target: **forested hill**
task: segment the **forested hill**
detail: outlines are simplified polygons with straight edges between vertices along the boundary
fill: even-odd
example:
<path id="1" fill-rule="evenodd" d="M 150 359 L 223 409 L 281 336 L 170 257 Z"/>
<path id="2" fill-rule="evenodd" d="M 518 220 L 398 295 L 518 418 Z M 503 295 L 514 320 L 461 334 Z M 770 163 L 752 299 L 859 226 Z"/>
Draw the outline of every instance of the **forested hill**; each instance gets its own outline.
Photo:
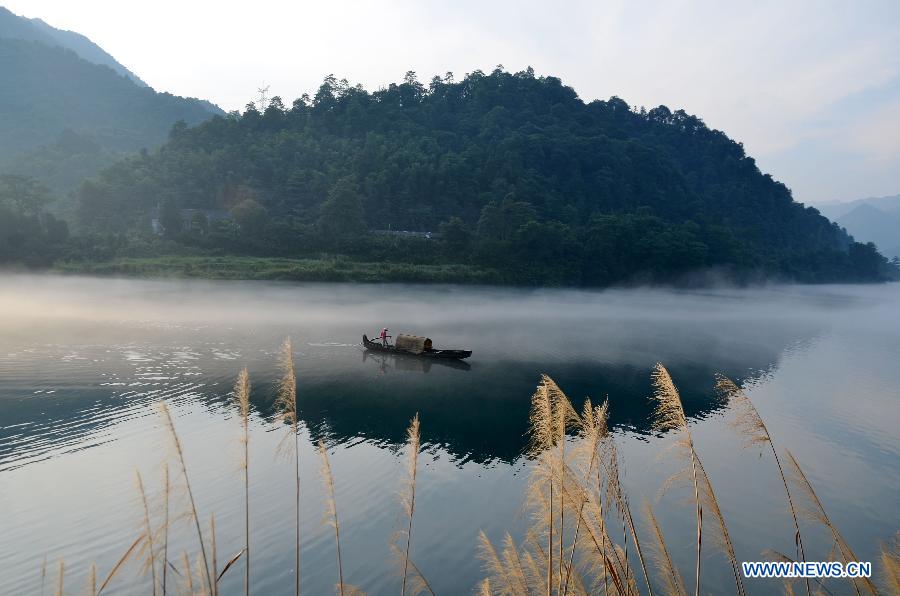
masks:
<path id="1" fill-rule="evenodd" d="M 109 232 L 145 230 L 159 205 L 169 237 L 177 242 L 221 251 L 273 255 L 337 253 L 361 259 L 457 262 L 495 270 L 508 281 L 599 285 L 635 279 L 670 279 L 697 270 L 713 268 L 811 281 L 876 279 L 885 276 L 886 261 L 870 246 L 858 244 L 814 209 L 793 201 L 789 189 L 760 171 L 740 145 L 688 113 L 660 108 L 635 110 L 619 98 L 585 103 L 556 77 L 535 77 L 531 70 L 514 74 L 498 69 L 488 75 L 477 71 L 456 82 L 451 75 L 422 84 L 409 72 L 403 82 L 371 93 L 328 76 L 314 97 L 303 96 L 287 107 L 276 97 L 262 114 L 251 104 L 244 113 L 215 118 L 194 128 L 175 126 L 166 145 L 157 151 L 122 161 L 79 190 L 81 224 Z M 185 231 L 177 226 L 179 209 L 229 209 L 235 218 Z M 439 233 L 429 240 L 373 230 L 406 230 Z"/>
<path id="2" fill-rule="evenodd" d="M 59 46 L 74 52 L 80 57 L 92 63 L 107 66 L 111 68 L 121 75 L 128 77 L 140 86 L 147 86 L 140 78 L 120 63 L 112 56 L 85 36 L 76 32 L 54 28 L 42 20 L 37 18 L 30 19 L 16 15 L 0 5 L 0 38 L 34 41 L 51 47 Z"/>
<path id="3" fill-rule="evenodd" d="M 76 33 L 57 30 L 42 22 L 19 17 L 0 7 L 0 160 L 0 174 L 31 175 L 61 194 L 121 157 L 123 153 L 155 147 L 164 142 L 173 124 L 180 119 L 194 125 L 223 111 L 208 102 L 154 91 L 90 40 Z"/>

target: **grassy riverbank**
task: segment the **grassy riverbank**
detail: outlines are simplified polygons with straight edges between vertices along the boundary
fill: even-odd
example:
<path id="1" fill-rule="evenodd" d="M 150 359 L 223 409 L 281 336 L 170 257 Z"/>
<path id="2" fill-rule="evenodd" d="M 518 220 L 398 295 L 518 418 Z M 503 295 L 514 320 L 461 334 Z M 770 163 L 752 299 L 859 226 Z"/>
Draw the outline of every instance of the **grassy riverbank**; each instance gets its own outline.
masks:
<path id="1" fill-rule="evenodd" d="M 59 262 L 53 268 L 56 272 L 77 274 L 110 275 L 151 278 L 165 277 L 215 279 L 318 281 L 379 282 L 492 283 L 501 282 L 498 271 L 456 264 L 432 265 L 397 263 L 377 263 L 357 262 L 339 258 L 329 259 L 302 259 L 230 256 L 166 256 L 149 258 L 120 258 L 102 262 Z"/>

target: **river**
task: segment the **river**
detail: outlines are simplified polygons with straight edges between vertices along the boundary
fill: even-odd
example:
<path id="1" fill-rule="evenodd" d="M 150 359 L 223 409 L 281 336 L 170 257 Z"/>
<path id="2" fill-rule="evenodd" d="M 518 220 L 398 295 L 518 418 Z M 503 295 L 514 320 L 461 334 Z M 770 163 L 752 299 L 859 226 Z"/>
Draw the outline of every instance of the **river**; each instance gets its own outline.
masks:
<path id="1" fill-rule="evenodd" d="M 66 591 L 82 593 L 93 562 L 101 580 L 141 531 L 144 513 L 133 478 L 139 469 L 147 487 L 154 519 L 159 519 L 163 461 L 177 469 L 157 403 L 167 401 L 182 442 L 201 520 L 215 513 L 220 566 L 243 546 L 243 487 L 240 463 L 240 423 L 230 392 L 240 368 L 247 366 L 251 377 L 250 478 L 253 589 L 260 594 L 293 594 L 294 488 L 291 460 L 275 454 L 286 429 L 276 421 L 273 405 L 279 345 L 289 335 L 295 348 L 301 421 L 302 583 L 306 594 L 329 593 L 337 580 L 333 530 L 322 523 L 324 507 L 315 443 L 327 443 L 334 476 L 345 580 L 373 594 L 397 593 L 400 582 L 387 544 L 404 519 L 397 498 L 404 472 L 405 429 L 415 412 L 420 414 L 423 442 L 412 545 L 412 558 L 438 594 L 469 593 L 484 575 L 476 550 L 479 529 L 499 543 L 507 530 L 519 539 L 529 523 L 522 504 L 531 461 L 524 457 L 531 395 L 543 372 L 552 376 L 575 403 L 609 397 L 612 430 L 624 464 L 623 485 L 636 508 L 645 498 L 652 502 L 676 563 L 693 586 L 693 511 L 677 491 L 659 495 L 664 481 L 679 465 L 669 447 L 673 437 L 650 430 L 651 366 L 664 362 L 681 391 L 692 432 L 735 542 L 738 560 L 760 560 L 764 549 L 793 553 L 792 523 L 771 453 L 745 445 L 730 424 L 735 412 L 714 393 L 715 373 L 724 373 L 746 388 L 780 449 L 795 454 L 833 521 L 862 560 L 877 561 L 880 543 L 900 529 L 900 286 L 784 286 L 687 291 L 638 289 L 592 291 L 431 286 L 129 280 L 6 274 L 0 287 L 0 593 L 40 594 L 46 556 L 45 592 L 55 589 L 60 560 L 64 560 Z M 361 336 L 382 328 L 431 336 L 436 347 L 470 348 L 475 354 L 463 364 L 368 355 L 359 345 Z M 131 559 L 103 593 L 149 592 L 151 578 Z M 704 584 L 709 591 L 728 592 L 733 586 L 728 562 L 710 550 L 704 559 Z M 192 526 L 183 520 L 170 531 L 169 557 L 180 571 L 181 551 L 198 552 Z M 809 560 L 827 559 L 829 544 L 824 531 L 808 526 Z M 239 562 L 221 581 L 223 595 L 243 591 L 243 564 Z M 775 580 L 747 580 L 748 593 L 764 594 L 781 587 Z M 172 511 L 185 512 L 186 495 L 172 494 Z M 828 589 L 845 594 L 847 586 L 832 580 Z"/>

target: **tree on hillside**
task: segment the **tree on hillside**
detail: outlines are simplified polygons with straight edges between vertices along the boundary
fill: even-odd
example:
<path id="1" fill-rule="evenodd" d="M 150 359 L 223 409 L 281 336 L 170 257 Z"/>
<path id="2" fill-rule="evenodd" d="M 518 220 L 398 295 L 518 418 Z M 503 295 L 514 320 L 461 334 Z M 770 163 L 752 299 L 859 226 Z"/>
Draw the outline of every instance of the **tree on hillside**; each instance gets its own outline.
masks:
<path id="1" fill-rule="evenodd" d="M 366 231 L 363 204 L 356 184 L 351 178 L 346 177 L 339 180 L 330 191 L 326 200 L 321 206 L 318 227 L 320 233 L 325 240 L 344 239 L 362 234 Z"/>

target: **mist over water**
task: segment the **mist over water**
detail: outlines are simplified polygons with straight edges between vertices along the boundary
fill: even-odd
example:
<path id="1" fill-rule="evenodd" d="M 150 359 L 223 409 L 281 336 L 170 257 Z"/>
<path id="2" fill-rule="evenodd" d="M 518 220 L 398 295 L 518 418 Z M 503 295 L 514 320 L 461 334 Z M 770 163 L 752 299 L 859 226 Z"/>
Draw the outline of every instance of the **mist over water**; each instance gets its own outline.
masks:
<path id="1" fill-rule="evenodd" d="M 578 291 L 431 286 L 127 280 L 13 275 L 0 278 L 0 584 L 15 594 L 39 591 L 41 560 L 67 559 L 67 585 L 82 587 L 91 561 L 107 571 L 136 536 L 141 518 L 132 481 L 136 467 L 156 491 L 167 446 L 154 403 L 168 400 L 183 439 L 202 517 L 215 511 L 222 559 L 242 546 L 242 492 L 238 456 L 239 425 L 229 393 L 239 370 L 247 365 L 253 382 L 251 436 L 251 488 L 255 591 L 292 594 L 293 486 L 290 463 L 274 457 L 284 430 L 274 423 L 275 354 L 283 338 L 290 335 L 296 352 L 303 445 L 303 583 L 309 594 L 330 591 L 336 579 L 332 537 L 320 523 L 322 507 L 313 443 L 322 438 L 332 450 L 347 581 L 376 594 L 398 590 L 386 543 L 401 520 L 396 494 L 402 472 L 401 449 L 409 419 L 419 411 L 424 445 L 412 556 L 439 593 L 468 592 L 482 576 L 474 545 L 479 528 L 498 541 L 505 530 L 520 534 L 527 521 L 520 513 L 528 462 L 523 457 L 530 397 L 541 373 L 550 374 L 574 401 L 609 398 L 612 422 L 626 467 L 624 483 L 634 503 L 653 498 L 677 463 L 661 454 L 672 439 L 649 432 L 650 367 L 663 361 L 680 387 L 695 438 L 733 534 L 739 559 L 755 560 L 766 547 L 790 553 L 793 540 L 776 469 L 729 429 L 730 410 L 714 396 L 714 374 L 724 373 L 746 386 L 780 447 L 793 450 L 839 528 L 863 560 L 874 560 L 878 544 L 900 528 L 896 494 L 900 493 L 900 290 L 898 286 L 792 286 L 694 291 L 636 290 Z M 461 364 L 365 354 L 358 342 L 383 327 L 432 337 L 436 347 L 473 349 L 473 357 Z M 692 527 L 677 493 L 654 504 L 677 562 L 691 570 Z M 728 565 L 711 554 L 705 563 L 709 589 L 730 585 Z M 196 539 L 183 527 L 173 533 L 174 552 L 196 552 Z M 150 583 L 131 569 L 115 581 L 121 593 Z M 241 589 L 240 571 L 223 579 L 225 594 Z M 776 584 L 747 584 L 750 593 L 765 593 Z"/>

